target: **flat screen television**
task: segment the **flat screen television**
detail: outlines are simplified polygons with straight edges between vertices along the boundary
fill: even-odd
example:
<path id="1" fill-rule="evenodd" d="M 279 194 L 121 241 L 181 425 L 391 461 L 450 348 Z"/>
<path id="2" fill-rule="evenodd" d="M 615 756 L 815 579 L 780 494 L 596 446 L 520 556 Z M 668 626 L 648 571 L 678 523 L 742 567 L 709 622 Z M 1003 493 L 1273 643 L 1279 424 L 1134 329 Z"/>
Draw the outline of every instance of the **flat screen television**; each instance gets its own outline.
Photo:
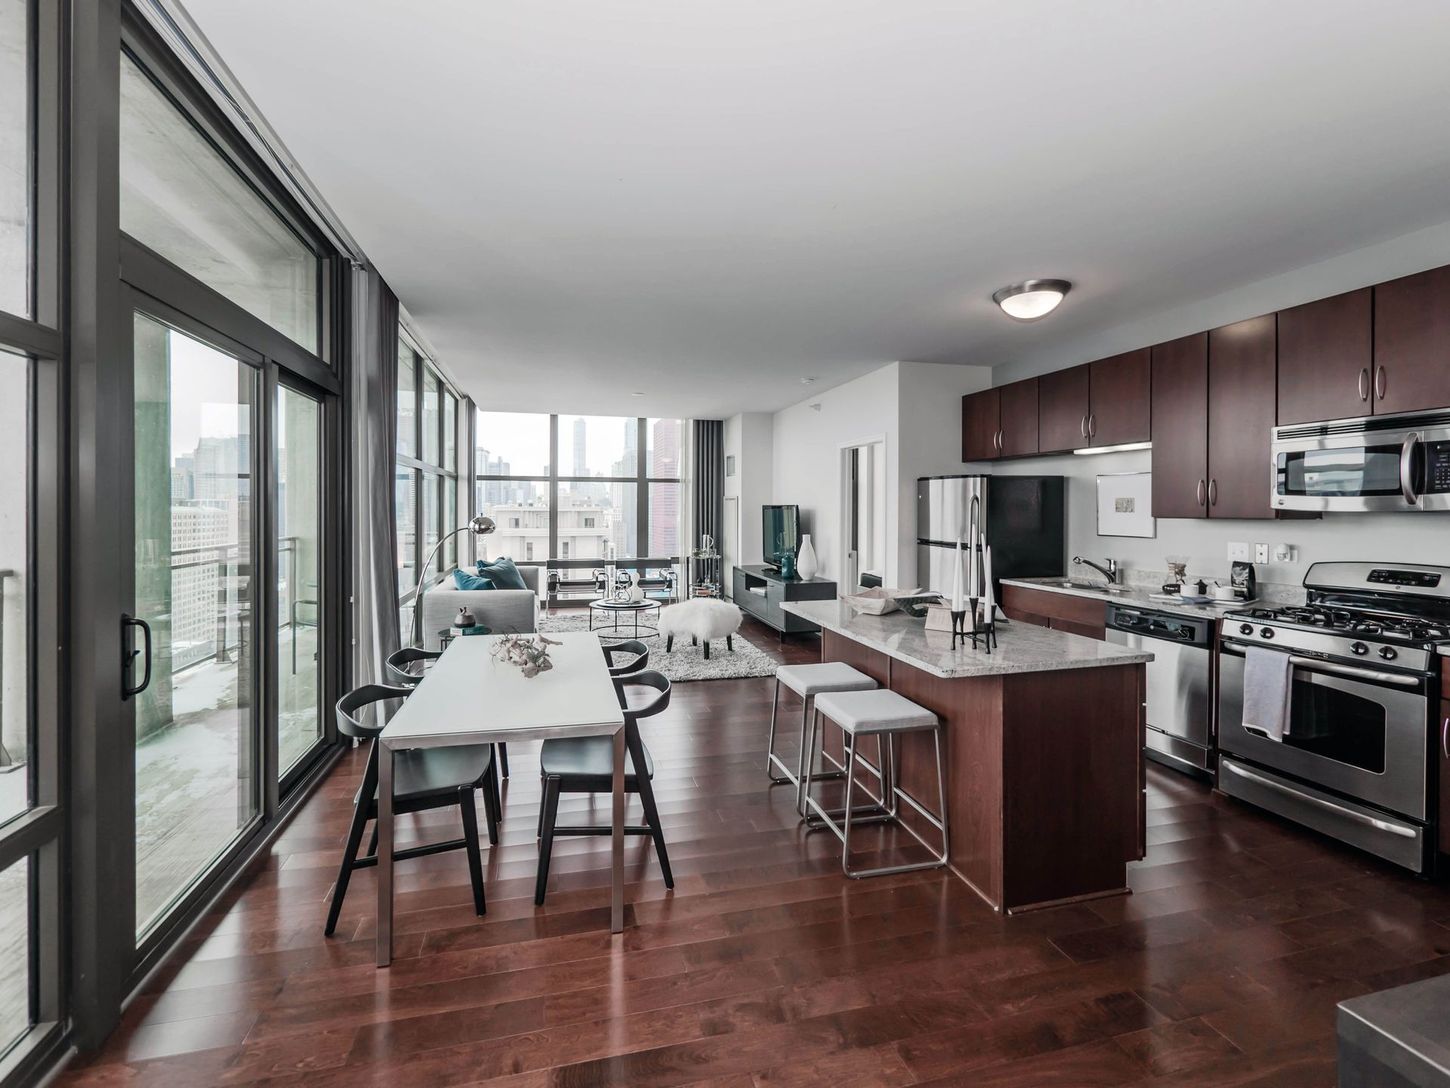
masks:
<path id="1" fill-rule="evenodd" d="M 778 567 L 781 556 L 785 554 L 795 555 L 798 551 L 801 539 L 799 505 L 764 505 L 763 510 L 763 559 L 767 566 Z"/>

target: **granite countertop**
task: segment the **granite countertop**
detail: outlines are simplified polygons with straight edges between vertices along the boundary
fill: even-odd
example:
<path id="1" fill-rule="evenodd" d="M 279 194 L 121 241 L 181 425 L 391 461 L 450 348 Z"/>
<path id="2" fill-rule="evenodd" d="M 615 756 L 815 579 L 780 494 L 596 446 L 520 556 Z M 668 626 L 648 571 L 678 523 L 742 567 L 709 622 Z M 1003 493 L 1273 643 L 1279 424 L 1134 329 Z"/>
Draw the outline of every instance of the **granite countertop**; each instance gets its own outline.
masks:
<path id="1" fill-rule="evenodd" d="M 880 617 L 860 613 L 844 601 L 836 600 L 784 602 L 782 609 L 940 678 L 966 678 L 1134 664 L 1150 661 L 1154 655 L 1090 638 L 1025 623 L 998 622 L 996 647 L 991 654 L 967 646 L 953 649 L 950 632 L 925 631 L 924 622 L 900 611 Z"/>
<path id="2" fill-rule="evenodd" d="M 1150 594 L 1159 591 L 1156 587 L 1129 583 L 1122 591 L 1110 593 L 1103 589 L 1092 587 L 1063 586 L 1064 577 L 1046 578 L 1003 579 L 1002 584 L 1130 605 L 1194 618 L 1215 619 L 1227 613 L 1247 607 L 1264 607 L 1303 603 L 1302 591 L 1295 600 L 1287 594 L 1277 591 L 1271 594 L 1262 594 L 1253 605 L 1238 601 L 1222 606 L 1183 603 L 1179 601 L 1154 599 Z"/>

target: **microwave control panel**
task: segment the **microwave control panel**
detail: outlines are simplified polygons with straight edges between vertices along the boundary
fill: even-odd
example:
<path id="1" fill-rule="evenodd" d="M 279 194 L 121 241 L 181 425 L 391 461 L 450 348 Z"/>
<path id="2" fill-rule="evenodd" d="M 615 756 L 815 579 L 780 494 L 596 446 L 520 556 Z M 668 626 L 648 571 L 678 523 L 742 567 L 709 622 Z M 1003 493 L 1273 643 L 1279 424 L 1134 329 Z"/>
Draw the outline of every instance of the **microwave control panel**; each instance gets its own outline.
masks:
<path id="1" fill-rule="evenodd" d="M 1433 441 L 1425 443 L 1426 492 L 1441 493 L 1450 492 L 1450 441 Z"/>

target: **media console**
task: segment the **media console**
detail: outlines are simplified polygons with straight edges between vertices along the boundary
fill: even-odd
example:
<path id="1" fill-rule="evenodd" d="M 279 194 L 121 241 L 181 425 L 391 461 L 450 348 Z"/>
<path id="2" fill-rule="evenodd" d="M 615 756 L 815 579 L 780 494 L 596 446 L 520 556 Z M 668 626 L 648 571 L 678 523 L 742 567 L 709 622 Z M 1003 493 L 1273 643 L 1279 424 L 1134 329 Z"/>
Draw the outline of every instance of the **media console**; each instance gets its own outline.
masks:
<path id="1" fill-rule="evenodd" d="M 814 623 L 783 611 L 781 605 L 787 601 L 832 600 L 838 595 L 835 581 L 819 578 L 806 580 L 796 577 L 784 579 L 776 569 L 758 565 L 735 566 L 733 576 L 733 601 L 742 610 L 782 634 L 819 632 L 820 628 Z"/>

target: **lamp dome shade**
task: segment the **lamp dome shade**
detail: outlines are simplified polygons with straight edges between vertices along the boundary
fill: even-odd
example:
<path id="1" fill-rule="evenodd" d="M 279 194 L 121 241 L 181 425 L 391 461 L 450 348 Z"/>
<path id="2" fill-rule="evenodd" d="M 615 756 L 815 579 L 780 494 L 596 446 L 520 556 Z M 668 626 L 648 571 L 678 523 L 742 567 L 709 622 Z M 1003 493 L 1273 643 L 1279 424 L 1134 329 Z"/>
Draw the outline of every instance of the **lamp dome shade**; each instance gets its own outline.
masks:
<path id="1" fill-rule="evenodd" d="M 1032 279 L 1000 289 L 993 294 L 993 301 L 1010 317 L 1019 321 L 1033 321 L 1046 315 L 1057 307 L 1071 288 L 1070 281 L 1058 279 Z"/>

